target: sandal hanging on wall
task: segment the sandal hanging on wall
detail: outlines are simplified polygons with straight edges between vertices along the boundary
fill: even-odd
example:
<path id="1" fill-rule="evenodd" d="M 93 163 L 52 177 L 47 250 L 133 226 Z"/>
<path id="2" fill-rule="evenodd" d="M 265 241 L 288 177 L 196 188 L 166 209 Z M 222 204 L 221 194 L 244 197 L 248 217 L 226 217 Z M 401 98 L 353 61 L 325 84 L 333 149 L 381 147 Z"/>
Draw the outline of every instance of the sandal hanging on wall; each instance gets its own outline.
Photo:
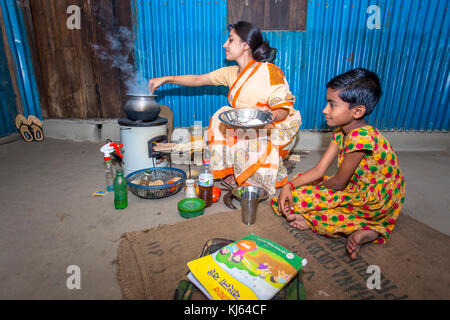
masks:
<path id="1" fill-rule="evenodd" d="M 30 142 L 34 140 L 34 137 L 31 128 L 28 124 L 28 122 L 24 115 L 20 114 L 19 113 L 16 117 L 15 122 L 21 136 L 25 141 Z"/>
<path id="2" fill-rule="evenodd" d="M 33 132 L 34 137 L 34 141 L 35 140 L 39 142 L 43 140 L 44 138 L 44 136 L 42 126 L 42 122 L 36 117 L 32 115 L 29 115 L 28 120 L 28 124 L 31 128 Z"/>

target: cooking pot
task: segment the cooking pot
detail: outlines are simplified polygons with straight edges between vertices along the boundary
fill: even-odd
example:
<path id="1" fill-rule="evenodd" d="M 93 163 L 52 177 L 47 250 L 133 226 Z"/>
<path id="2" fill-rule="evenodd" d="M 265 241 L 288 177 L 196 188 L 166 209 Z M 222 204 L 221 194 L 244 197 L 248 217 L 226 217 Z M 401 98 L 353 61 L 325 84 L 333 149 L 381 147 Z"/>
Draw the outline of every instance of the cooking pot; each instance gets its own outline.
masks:
<path id="1" fill-rule="evenodd" d="M 134 121 L 138 120 L 145 121 L 151 121 L 155 120 L 158 116 L 161 110 L 160 106 L 155 99 L 156 95 L 127 94 L 128 99 L 124 106 L 124 111 L 128 118 Z"/>

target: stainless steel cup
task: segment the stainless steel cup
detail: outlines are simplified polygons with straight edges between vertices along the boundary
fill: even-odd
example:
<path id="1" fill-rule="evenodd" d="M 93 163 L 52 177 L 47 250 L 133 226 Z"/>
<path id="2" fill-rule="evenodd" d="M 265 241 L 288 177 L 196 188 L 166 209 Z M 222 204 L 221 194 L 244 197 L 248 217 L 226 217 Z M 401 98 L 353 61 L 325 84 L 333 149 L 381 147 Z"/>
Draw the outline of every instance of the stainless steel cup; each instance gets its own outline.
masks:
<path id="1" fill-rule="evenodd" d="M 258 203 L 259 203 L 258 198 L 258 192 L 246 191 L 241 195 L 241 204 L 242 222 L 247 225 L 251 225 L 255 223 L 256 219 Z"/>

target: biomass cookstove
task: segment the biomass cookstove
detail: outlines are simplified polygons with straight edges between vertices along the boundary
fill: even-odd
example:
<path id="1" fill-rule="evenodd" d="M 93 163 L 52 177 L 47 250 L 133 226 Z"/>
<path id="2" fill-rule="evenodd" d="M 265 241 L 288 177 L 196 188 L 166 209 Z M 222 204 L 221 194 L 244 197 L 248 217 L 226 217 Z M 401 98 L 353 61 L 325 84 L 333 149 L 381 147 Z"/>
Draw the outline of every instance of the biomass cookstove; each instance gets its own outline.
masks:
<path id="1" fill-rule="evenodd" d="M 125 105 L 124 110 L 128 117 L 119 119 L 118 123 L 120 126 L 120 138 L 123 145 L 122 151 L 123 157 L 122 162 L 122 166 L 125 176 L 132 172 L 146 168 L 163 167 L 167 166 L 167 155 L 153 150 L 153 144 L 157 142 L 168 143 L 167 130 L 167 126 L 168 120 L 158 116 L 160 109 L 153 96 L 137 95 L 128 95 L 129 99 Z"/>

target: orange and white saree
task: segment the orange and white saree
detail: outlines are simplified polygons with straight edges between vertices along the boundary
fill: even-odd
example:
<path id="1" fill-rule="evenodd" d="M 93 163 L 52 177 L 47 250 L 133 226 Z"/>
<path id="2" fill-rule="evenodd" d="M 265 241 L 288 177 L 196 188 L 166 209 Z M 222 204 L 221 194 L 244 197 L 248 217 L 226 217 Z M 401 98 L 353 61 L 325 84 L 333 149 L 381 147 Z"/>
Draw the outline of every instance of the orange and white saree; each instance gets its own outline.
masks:
<path id="1" fill-rule="evenodd" d="M 225 67 L 210 73 L 210 78 L 215 85 L 224 85 L 230 87 L 228 95 L 229 106 L 222 107 L 212 116 L 208 130 L 208 139 L 211 157 L 211 168 L 214 174 L 214 178 L 223 178 L 234 173 L 238 185 L 253 185 L 265 188 L 271 194 L 275 194 L 277 188 L 285 184 L 288 180 L 287 172 L 283 164 L 283 160 L 295 143 L 295 137 L 301 124 L 301 117 L 299 111 L 294 109 L 295 98 L 291 93 L 283 72 L 274 64 L 252 60 L 238 75 L 238 66 Z M 273 123 L 275 129 L 267 130 L 235 130 L 226 126 L 218 117 L 222 112 L 235 108 L 259 108 L 264 106 L 274 110 L 281 108 L 286 109 L 289 113 L 285 119 L 279 122 Z"/>

